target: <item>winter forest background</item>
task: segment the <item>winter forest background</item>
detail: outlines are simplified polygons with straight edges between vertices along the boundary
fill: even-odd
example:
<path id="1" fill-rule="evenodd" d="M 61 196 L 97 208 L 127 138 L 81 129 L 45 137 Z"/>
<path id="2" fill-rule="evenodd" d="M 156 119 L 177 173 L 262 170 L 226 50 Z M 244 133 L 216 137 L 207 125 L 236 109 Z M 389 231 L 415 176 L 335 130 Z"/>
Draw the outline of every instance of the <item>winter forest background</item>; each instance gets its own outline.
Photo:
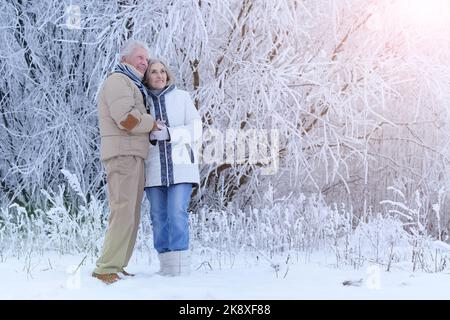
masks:
<path id="1" fill-rule="evenodd" d="M 178 86 L 189 91 L 203 118 L 204 130 L 201 169 L 202 184 L 194 192 L 191 204 L 192 249 L 215 263 L 231 259 L 239 253 L 257 253 L 269 258 L 276 255 L 305 257 L 317 250 L 329 251 L 336 257 L 335 263 L 361 266 L 366 262 L 378 263 L 388 270 L 394 262 L 410 261 L 412 269 L 439 273 L 449 265 L 450 193 L 450 122 L 448 110 L 450 102 L 450 1 L 429 0 L 426 7 L 421 0 L 205 0 L 114 1 L 6 0 L 0 3 L 0 260 L 55 250 L 62 253 L 83 253 L 94 259 L 101 248 L 108 214 L 104 172 L 99 159 L 99 136 L 96 105 L 96 95 L 102 82 L 118 61 L 118 49 L 127 38 L 135 38 L 148 43 L 152 56 L 164 58 L 175 73 Z M 149 204 L 144 200 L 142 222 L 137 246 L 138 250 L 151 250 L 151 228 L 147 213 Z M 240 158 L 238 147 L 245 147 L 244 158 Z M 260 147 L 253 153 L 255 140 Z"/>

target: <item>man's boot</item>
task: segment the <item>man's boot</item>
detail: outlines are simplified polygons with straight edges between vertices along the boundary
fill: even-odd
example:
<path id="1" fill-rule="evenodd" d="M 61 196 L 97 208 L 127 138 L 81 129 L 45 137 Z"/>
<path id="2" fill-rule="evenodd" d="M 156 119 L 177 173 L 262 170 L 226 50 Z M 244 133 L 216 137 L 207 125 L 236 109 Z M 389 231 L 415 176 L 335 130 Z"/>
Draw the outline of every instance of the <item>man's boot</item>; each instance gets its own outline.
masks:
<path id="1" fill-rule="evenodd" d="M 100 280 L 104 283 L 109 285 L 121 279 L 118 275 L 117 273 L 101 274 L 99 274 L 94 272 L 93 271 L 92 276 Z"/>

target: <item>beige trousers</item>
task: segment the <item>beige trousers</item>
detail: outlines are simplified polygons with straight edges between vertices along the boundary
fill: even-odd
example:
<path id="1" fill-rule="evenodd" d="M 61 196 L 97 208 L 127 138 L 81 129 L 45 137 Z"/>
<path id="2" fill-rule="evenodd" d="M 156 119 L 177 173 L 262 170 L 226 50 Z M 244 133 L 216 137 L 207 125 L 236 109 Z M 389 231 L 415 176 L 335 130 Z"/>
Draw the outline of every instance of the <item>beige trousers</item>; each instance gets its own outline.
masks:
<path id="1" fill-rule="evenodd" d="M 95 273 L 102 274 L 121 272 L 127 265 L 131 257 L 135 243 L 140 220 L 140 212 L 144 189 L 144 159 L 136 156 L 118 156 L 103 162 L 106 170 L 110 211 L 108 229 L 106 233 L 102 253 L 96 263 Z"/>

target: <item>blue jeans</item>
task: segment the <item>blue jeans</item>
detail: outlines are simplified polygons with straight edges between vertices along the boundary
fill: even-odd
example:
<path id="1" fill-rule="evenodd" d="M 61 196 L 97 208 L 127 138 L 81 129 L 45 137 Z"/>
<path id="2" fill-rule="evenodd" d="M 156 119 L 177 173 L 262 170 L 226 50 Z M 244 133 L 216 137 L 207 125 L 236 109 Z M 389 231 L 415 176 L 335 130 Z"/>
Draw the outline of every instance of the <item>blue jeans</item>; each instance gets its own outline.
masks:
<path id="1" fill-rule="evenodd" d="M 168 186 L 150 187 L 145 188 L 146 195 L 150 203 L 150 215 L 152 223 L 154 246 L 158 253 L 162 253 L 170 251 L 187 250 L 189 246 L 189 234 L 188 207 L 192 190 L 192 184 L 188 183 L 181 183 Z"/>

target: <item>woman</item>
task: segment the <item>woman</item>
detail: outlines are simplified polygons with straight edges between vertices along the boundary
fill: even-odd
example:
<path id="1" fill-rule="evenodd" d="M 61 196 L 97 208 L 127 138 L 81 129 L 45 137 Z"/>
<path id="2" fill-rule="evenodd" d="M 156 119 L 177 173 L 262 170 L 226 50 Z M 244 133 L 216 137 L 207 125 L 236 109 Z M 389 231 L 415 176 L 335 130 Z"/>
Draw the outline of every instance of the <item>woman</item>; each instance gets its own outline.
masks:
<path id="1" fill-rule="evenodd" d="M 155 130 L 150 133 L 150 140 L 151 144 L 145 166 L 145 192 L 150 203 L 150 213 L 153 229 L 154 246 L 157 251 L 160 262 L 160 275 L 184 275 L 190 272 L 188 207 L 191 195 L 193 184 L 199 184 L 199 178 L 198 161 L 194 151 L 196 150 L 202 134 L 202 125 L 200 116 L 187 92 L 176 88 L 173 82 L 173 77 L 165 63 L 159 60 L 151 59 L 145 75 L 145 83 L 148 89 L 148 104 L 152 115 L 157 121 L 160 130 Z"/>

